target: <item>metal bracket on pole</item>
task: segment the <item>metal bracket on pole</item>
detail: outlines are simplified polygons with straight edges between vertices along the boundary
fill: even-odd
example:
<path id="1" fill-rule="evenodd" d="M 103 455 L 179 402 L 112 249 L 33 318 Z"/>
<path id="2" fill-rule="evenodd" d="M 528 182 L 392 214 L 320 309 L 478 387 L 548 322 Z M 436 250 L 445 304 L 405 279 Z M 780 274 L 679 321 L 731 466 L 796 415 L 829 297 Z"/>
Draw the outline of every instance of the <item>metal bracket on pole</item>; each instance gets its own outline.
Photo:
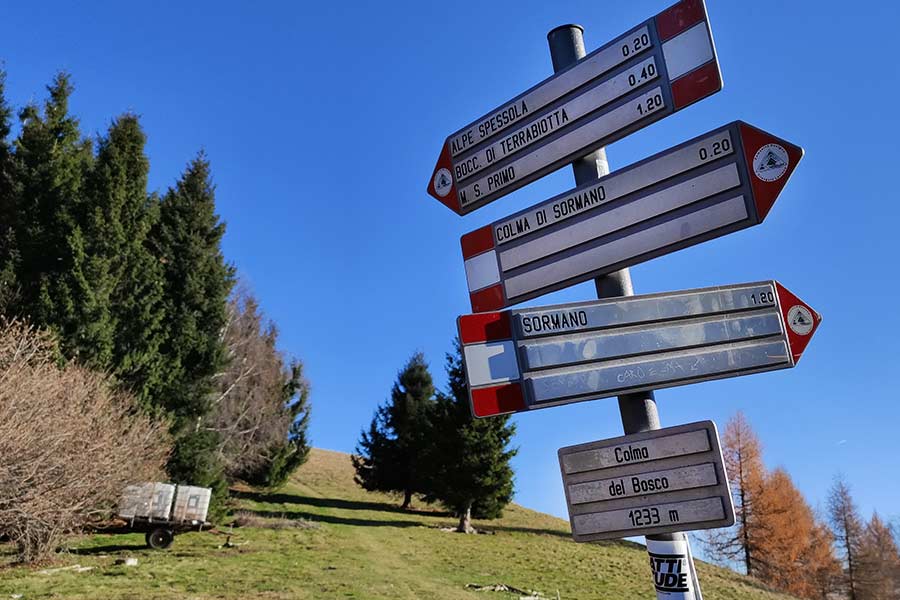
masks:
<path id="1" fill-rule="evenodd" d="M 651 536 L 646 537 L 658 600 L 702 600 L 701 594 L 687 536 L 684 532 Z M 619 407 L 625 435 L 661 428 L 653 390 L 618 396 Z M 554 73 L 564 69 L 586 56 L 583 38 L 583 27 L 574 23 L 553 28 L 547 35 Z M 610 173 L 604 147 L 572 162 L 576 185 L 583 185 Z M 594 280 L 599 299 L 634 295 L 630 270 L 626 268 Z"/>

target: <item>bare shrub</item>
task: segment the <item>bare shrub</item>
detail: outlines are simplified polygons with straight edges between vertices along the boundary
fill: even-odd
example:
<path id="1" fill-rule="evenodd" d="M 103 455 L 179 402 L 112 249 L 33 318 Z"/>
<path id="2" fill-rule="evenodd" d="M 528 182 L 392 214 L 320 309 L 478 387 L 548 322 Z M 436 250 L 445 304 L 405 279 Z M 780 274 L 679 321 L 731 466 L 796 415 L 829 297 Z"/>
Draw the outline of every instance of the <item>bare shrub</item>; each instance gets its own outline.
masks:
<path id="1" fill-rule="evenodd" d="M 25 563 L 46 559 L 67 533 L 74 531 L 92 519 L 107 513 L 127 483 L 155 478 L 160 472 L 171 447 L 165 423 L 151 419 L 138 410 L 136 401 L 128 394 L 113 391 L 106 377 L 73 364 L 60 369 L 54 342 L 50 335 L 18 322 L 0 322 L 0 536 L 8 537 L 16 545 L 19 559 Z"/>
<path id="2" fill-rule="evenodd" d="M 239 283 L 227 305 L 228 320 L 223 335 L 229 361 L 226 369 L 216 377 L 218 394 L 214 401 L 214 407 L 204 426 L 218 434 L 220 439 L 219 454 L 223 466 L 230 479 L 242 479 L 258 485 L 272 467 L 273 454 L 288 441 L 292 424 L 297 416 L 295 397 L 303 399 L 308 390 L 308 382 L 303 378 L 297 361 L 289 363 L 276 346 L 278 333 L 274 323 L 266 320 L 256 299 L 245 284 Z"/>

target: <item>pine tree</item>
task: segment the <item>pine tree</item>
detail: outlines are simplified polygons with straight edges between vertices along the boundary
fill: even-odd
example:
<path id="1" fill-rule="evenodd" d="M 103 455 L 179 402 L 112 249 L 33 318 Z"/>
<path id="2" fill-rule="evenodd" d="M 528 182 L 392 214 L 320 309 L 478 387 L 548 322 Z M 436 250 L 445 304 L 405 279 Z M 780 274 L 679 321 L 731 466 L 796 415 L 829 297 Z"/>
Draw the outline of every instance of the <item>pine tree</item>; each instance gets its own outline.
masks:
<path id="1" fill-rule="evenodd" d="M 875 512 L 862 533 L 859 546 L 856 591 L 859 600 L 897 600 L 900 596 L 900 552 L 890 527 Z"/>
<path id="2" fill-rule="evenodd" d="M 828 507 L 830 525 L 838 548 L 844 563 L 844 581 L 850 600 L 858 600 L 857 589 L 857 574 L 860 548 L 864 527 L 853 499 L 849 487 L 840 474 L 835 480 L 829 492 Z"/>
<path id="3" fill-rule="evenodd" d="M 761 545 L 767 533 L 765 514 L 766 510 L 763 488 L 765 477 L 765 469 L 763 465 L 760 442 L 742 412 L 738 412 L 727 424 L 722 441 L 723 457 L 734 500 L 736 515 L 735 527 L 718 530 L 712 530 L 707 534 L 706 543 L 711 556 L 717 561 L 725 563 L 735 561 L 742 565 L 746 574 L 753 576 L 758 574 L 761 567 Z"/>
<path id="4" fill-rule="evenodd" d="M 92 167 L 93 155 L 90 142 L 81 137 L 77 120 L 68 113 L 68 103 L 73 90 L 69 76 L 61 72 L 48 88 L 49 96 L 42 113 L 33 105 L 26 106 L 19 114 L 23 127 L 15 143 L 15 168 L 19 181 L 15 202 L 15 235 L 17 254 L 16 277 L 19 295 L 16 314 L 56 332 L 64 354 L 88 366 L 107 370 L 112 360 L 113 325 L 109 310 L 109 258 L 93 253 L 92 242 L 85 229 L 93 215 L 86 212 L 85 180 Z"/>
<path id="5" fill-rule="evenodd" d="M 457 532 L 472 533 L 471 518 L 493 519 L 501 516 L 503 508 L 511 501 L 513 493 L 513 472 L 510 462 L 518 450 L 508 448 L 516 429 L 507 415 L 476 420 L 471 414 L 459 340 L 455 339 L 453 353 L 446 356 L 446 368 L 448 376 L 448 391 L 438 394 L 431 426 L 432 445 L 426 450 L 427 478 L 425 500 L 440 501 L 459 517 Z"/>
<path id="6" fill-rule="evenodd" d="M 434 405 L 434 388 L 432 378 L 423 355 L 417 352 L 409 360 L 398 376 L 391 393 L 391 398 L 387 404 L 378 407 L 368 432 L 363 431 L 352 460 L 356 473 L 355 481 L 368 491 L 391 491 L 403 493 L 404 497 L 401 509 L 410 508 L 413 493 L 425 492 L 423 484 L 424 471 L 423 454 L 428 444 L 429 423 Z"/>
<path id="7" fill-rule="evenodd" d="M 88 222 L 87 227 L 94 255 L 107 257 L 111 287 L 106 293 L 114 326 L 112 372 L 148 407 L 161 392 L 165 363 L 160 351 L 164 333 L 163 281 L 162 264 L 150 251 L 148 237 L 159 213 L 158 201 L 147 193 L 149 162 L 144 150 L 146 139 L 136 115 L 126 114 L 114 120 L 105 137 L 99 140 L 97 157 L 88 184 Z"/>

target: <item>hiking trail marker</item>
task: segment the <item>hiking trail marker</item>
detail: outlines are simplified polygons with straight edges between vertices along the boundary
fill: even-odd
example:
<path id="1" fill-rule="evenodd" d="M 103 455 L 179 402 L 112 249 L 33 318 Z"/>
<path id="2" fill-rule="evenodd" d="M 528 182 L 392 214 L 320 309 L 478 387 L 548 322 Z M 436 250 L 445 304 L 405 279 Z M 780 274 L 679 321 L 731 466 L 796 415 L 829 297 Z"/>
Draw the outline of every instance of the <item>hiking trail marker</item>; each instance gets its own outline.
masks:
<path id="1" fill-rule="evenodd" d="M 735 522 L 735 515 L 716 427 L 711 420 L 628 435 L 559 449 L 558 456 L 574 540 L 581 542 L 730 526 Z"/>
<path id="2" fill-rule="evenodd" d="M 757 224 L 763 221 L 803 155 L 803 149 L 743 122 L 736 121 L 462 236 L 461 243 L 472 309 L 476 312 L 496 310 Z"/>
<path id="3" fill-rule="evenodd" d="M 473 415 L 480 418 L 636 392 L 794 367 L 822 319 L 820 315 L 776 281 L 761 282 L 497 312 L 478 313 L 459 317 L 458 326 Z"/>
<path id="4" fill-rule="evenodd" d="M 578 61 L 480 118 L 447 138 L 428 186 L 428 193 L 458 214 L 466 214 L 552 172 L 589 152 L 619 139 L 720 90 L 723 86 L 704 0 L 682 0 Z M 467 82 L 473 93 L 479 92 L 476 82 Z"/>

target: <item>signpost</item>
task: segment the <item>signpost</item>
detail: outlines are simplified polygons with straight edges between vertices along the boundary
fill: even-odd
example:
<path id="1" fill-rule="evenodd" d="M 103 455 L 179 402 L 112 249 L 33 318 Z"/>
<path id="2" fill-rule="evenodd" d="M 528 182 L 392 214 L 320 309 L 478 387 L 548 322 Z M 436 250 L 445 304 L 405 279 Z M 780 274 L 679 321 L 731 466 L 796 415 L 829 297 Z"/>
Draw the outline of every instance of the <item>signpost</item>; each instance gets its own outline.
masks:
<path id="1" fill-rule="evenodd" d="M 645 295 L 499 312 L 478 313 L 459 317 L 458 327 L 473 414 L 478 417 L 523 411 L 616 395 L 794 367 L 822 319 L 815 311 L 774 280 L 669 293 Z"/>
<path id="2" fill-rule="evenodd" d="M 715 424 L 710 420 L 561 448 L 558 454 L 574 541 L 584 542 L 641 535 L 651 535 L 691 529 L 695 530 L 731 526 L 734 522 L 734 510 Z"/>
<path id="3" fill-rule="evenodd" d="M 743 122 L 737 121 L 590 182 L 462 236 L 461 243 L 473 312 L 495 310 L 656 257 L 761 223 L 803 155 L 803 149 Z"/>
<path id="4" fill-rule="evenodd" d="M 738 120 L 609 175 L 604 146 L 722 89 L 722 80 L 703 0 L 682 0 L 586 56 L 580 26 L 561 26 L 548 33 L 554 75 L 447 137 L 429 183 L 428 193 L 462 216 L 571 162 L 577 188 L 462 236 L 461 243 L 473 314 L 459 317 L 458 326 L 473 415 L 486 417 L 617 395 L 625 437 L 561 449 L 559 453 L 573 533 L 577 542 L 645 534 L 657 595 L 660 600 L 703 600 L 684 530 L 731 526 L 734 514 L 715 426 L 710 421 L 661 430 L 653 389 L 794 367 L 822 318 L 775 280 L 634 297 L 628 266 L 761 223 L 804 154 L 799 147 Z M 601 301 L 491 312 L 593 278 Z"/>
<path id="5" fill-rule="evenodd" d="M 447 137 L 428 187 L 428 193 L 459 214 L 465 214 L 499 198 L 596 149 L 621 138 L 720 90 L 722 83 L 704 2 L 700 0 L 682 0 L 575 63 Z"/>

